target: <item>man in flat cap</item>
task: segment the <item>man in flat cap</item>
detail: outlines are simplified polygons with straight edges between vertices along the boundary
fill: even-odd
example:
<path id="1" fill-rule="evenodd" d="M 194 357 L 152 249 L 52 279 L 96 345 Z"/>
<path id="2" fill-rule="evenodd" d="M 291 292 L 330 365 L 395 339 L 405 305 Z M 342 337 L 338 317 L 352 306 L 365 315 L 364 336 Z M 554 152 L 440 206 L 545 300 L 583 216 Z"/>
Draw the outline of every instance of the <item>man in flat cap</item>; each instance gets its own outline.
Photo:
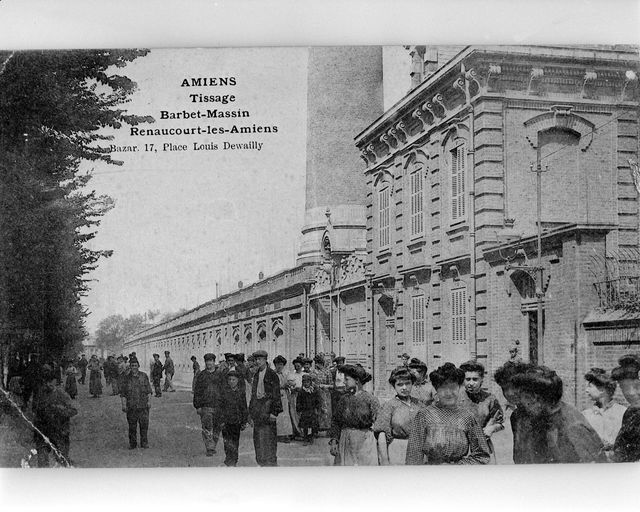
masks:
<path id="1" fill-rule="evenodd" d="M 153 359 L 151 363 L 151 378 L 153 385 L 156 397 L 162 397 L 161 385 L 161 381 L 164 368 L 163 364 L 160 360 L 160 355 L 156 353 L 153 354 Z"/>
<path id="2" fill-rule="evenodd" d="M 164 351 L 165 359 L 164 368 L 165 376 L 165 380 L 163 389 L 166 393 L 168 391 L 173 392 L 177 391 L 173 386 L 172 381 L 175 371 L 174 364 L 170 356 L 170 351 Z"/>
<path id="3" fill-rule="evenodd" d="M 216 452 L 216 447 L 220 434 L 221 429 L 217 407 L 222 384 L 222 372 L 215 369 L 215 362 L 216 356 L 212 353 L 208 353 L 204 355 L 205 369 L 197 375 L 194 390 L 193 404 L 201 418 L 202 434 L 207 456 L 213 456 Z"/>
<path id="4" fill-rule="evenodd" d="M 253 374 L 251 398 L 249 408 L 249 414 L 253 421 L 254 430 L 253 435 L 257 463 L 261 466 L 277 466 L 277 415 L 282 412 L 282 404 L 280 394 L 280 381 L 276 372 L 267 366 L 268 353 L 263 350 L 258 350 L 253 354 L 257 371 Z"/>
<path id="5" fill-rule="evenodd" d="M 120 388 L 120 394 L 122 402 L 122 411 L 126 412 L 129 434 L 129 448 L 134 450 L 137 446 L 137 430 L 139 425 L 140 435 L 140 445 L 143 449 L 148 447 L 149 403 L 148 397 L 152 392 L 148 377 L 145 373 L 139 371 L 139 361 L 132 356 L 129 360 L 130 371 L 122 380 Z"/>

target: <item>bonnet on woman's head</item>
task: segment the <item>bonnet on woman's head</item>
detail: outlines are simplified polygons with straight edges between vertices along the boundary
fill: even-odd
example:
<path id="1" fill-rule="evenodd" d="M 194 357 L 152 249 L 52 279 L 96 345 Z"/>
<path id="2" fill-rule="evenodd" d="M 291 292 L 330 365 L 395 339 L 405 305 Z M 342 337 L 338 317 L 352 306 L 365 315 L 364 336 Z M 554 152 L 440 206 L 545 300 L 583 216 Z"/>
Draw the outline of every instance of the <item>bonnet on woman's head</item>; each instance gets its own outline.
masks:
<path id="1" fill-rule="evenodd" d="M 369 382 L 373 378 L 360 364 L 354 365 L 347 364 L 349 365 L 343 365 L 338 368 L 345 376 L 348 376 L 358 381 L 362 384 Z"/>

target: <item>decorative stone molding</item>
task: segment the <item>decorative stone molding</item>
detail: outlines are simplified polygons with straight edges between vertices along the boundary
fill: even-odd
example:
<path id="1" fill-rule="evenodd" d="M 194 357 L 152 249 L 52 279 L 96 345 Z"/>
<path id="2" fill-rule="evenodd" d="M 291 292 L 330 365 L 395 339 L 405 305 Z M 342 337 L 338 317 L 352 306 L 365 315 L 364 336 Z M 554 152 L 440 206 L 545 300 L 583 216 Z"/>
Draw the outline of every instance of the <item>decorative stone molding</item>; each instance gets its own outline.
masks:
<path id="1" fill-rule="evenodd" d="M 387 166 L 376 169 L 376 174 L 373 183 L 374 187 L 378 187 L 381 182 L 386 182 L 390 188 L 390 194 L 393 195 L 395 186 L 394 185 L 394 177 L 393 173 L 389 170 L 391 166 Z"/>
<path id="2" fill-rule="evenodd" d="M 339 287 L 361 281 L 365 278 L 366 264 L 363 258 L 357 255 L 353 254 L 341 260 L 338 282 L 337 284 Z"/>
<path id="3" fill-rule="evenodd" d="M 441 144 L 442 146 L 446 146 L 450 138 L 457 139 L 466 139 L 466 134 L 462 132 L 468 133 L 469 129 L 467 125 L 460 122 L 456 119 L 452 124 L 443 131 L 444 136 L 442 137 Z"/>
<path id="4" fill-rule="evenodd" d="M 535 82 L 540 83 L 544 75 L 544 68 L 535 68 L 535 67 L 531 69 L 529 76 L 529 81 L 527 89 L 527 94 L 531 93 L 532 86 Z"/>
<path id="5" fill-rule="evenodd" d="M 314 276 L 314 283 L 311 287 L 310 292 L 312 294 L 327 290 L 329 290 L 331 286 L 331 277 L 330 272 L 323 267 L 318 267 Z"/>
<path id="6" fill-rule="evenodd" d="M 390 139 L 387 133 L 384 133 L 384 134 L 380 136 L 379 140 L 382 144 L 386 146 L 386 152 L 390 151 L 393 147 L 390 141 Z"/>
<path id="7" fill-rule="evenodd" d="M 395 127 L 388 129 L 387 134 L 392 142 L 393 140 L 393 146 L 394 148 L 398 146 L 400 142 L 398 130 Z"/>
<path id="8" fill-rule="evenodd" d="M 433 104 L 438 105 L 442 108 L 443 112 L 442 118 L 443 117 L 447 117 L 449 111 L 445 105 L 444 103 L 444 99 L 442 94 L 439 93 L 434 96 L 432 100 Z"/>
<path id="9" fill-rule="evenodd" d="M 284 332 L 283 322 L 283 318 L 281 317 L 276 317 L 272 319 L 272 331 L 273 335 L 277 337 L 281 336 Z"/>
<path id="10" fill-rule="evenodd" d="M 421 109 L 430 113 L 434 122 L 436 122 L 438 118 L 438 117 L 433 109 L 433 105 L 431 102 L 427 102 L 422 105 Z"/>
<path id="11" fill-rule="evenodd" d="M 415 110 L 414 110 L 412 114 L 412 117 L 420 121 L 422 125 L 423 129 L 428 128 L 428 124 L 426 120 L 424 111 L 419 108 Z"/>
<path id="12" fill-rule="evenodd" d="M 395 125 L 395 128 L 397 132 L 400 136 L 402 140 L 402 142 L 407 142 L 409 138 L 409 136 L 406 125 L 402 120 Z"/>
<path id="13" fill-rule="evenodd" d="M 405 154 L 403 157 L 403 163 L 402 167 L 406 170 L 411 164 L 422 165 L 425 171 L 425 178 L 428 172 L 429 157 L 425 152 L 420 149 L 413 149 Z"/>
<path id="14" fill-rule="evenodd" d="M 580 97 L 584 99 L 585 91 L 588 82 L 594 82 L 597 78 L 598 76 L 596 72 L 592 71 L 586 71 L 584 77 L 580 93 Z"/>
<path id="15" fill-rule="evenodd" d="M 582 152 L 586 151 L 592 142 L 595 125 L 588 120 L 571 112 L 573 107 L 570 105 L 555 105 L 551 107 L 551 111 L 536 116 L 524 122 L 525 130 L 525 135 L 532 148 L 537 149 L 539 133 L 552 128 L 559 128 L 569 130 L 576 132 L 580 135 L 579 146 Z"/>

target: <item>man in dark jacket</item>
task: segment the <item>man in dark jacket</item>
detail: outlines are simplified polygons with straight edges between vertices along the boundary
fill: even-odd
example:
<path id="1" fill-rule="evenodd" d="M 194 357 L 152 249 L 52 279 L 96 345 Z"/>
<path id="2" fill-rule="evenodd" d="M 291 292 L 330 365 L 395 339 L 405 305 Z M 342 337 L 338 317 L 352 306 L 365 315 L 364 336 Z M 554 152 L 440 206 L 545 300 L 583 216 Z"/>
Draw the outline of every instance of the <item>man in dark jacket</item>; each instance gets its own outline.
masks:
<path id="1" fill-rule="evenodd" d="M 238 453 L 240 433 L 246 426 L 248 415 L 247 405 L 245 393 L 239 385 L 239 381 L 241 376 L 236 370 L 232 370 L 226 373 L 227 386 L 221 386 L 217 408 L 221 425 L 225 452 L 226 457 L 224 463 L 227 466 L 236 466 L 238 459 Z"/>
<path id="2" fill-rule="evenodd" d="M 88 367 L 88 362 L 86 358 L 85 354 L 82 354 L 80 359 L 77 364 L 78 369 L 79 368 L 81 376 L 80 377 L 79 382 L 84 385 L 85 384 L 87 365 Z"/>
<path id="3" fill-rule="evenodd" d="M 519 391 L 519 405 L 531 421 L 532 447 L 536 463 L 571 463 L 606 462 L 603 443 L 598 435 L 579 411 L 574 407 L 562 401 L 563 382 L 556 372 L 546 367 L 532 367 L 525 372 L 513 376 L 511 382 Z"/>
<path id="4" fill-rule="evenodd" d="M 263 350 L 258 350 L 253 354 L 257 368 L 252 380 L 252 390 L 249 413 L 253 421 L 254 430 L 253 435 L 257 463 L 261 466 L 277 466 L 277 429 L 276 422 L 278 414 L 282 412 L 282 405 L 280 393 L 280 381 L 276 372 L 267 366 L 268 353 Z"/>
<path id="5" fill-rule="evenodd" d="M 70 442 L 70 418 L 77 414 L 77 410 L 71 402 L 69 395 L 57 386 L 57 376 L 54 370 L 49 365 L 45 365 L 42 370 L 42 384 L 38 394 L 34 399 L 33 408 L 35 415 L 34 423 L 41 433 L 34 432 L 34 438 L 36 443 L 38 455 L 38 467 L 45 467 L 49 466 L 49 453 L 53 450 L 57 461 L 65 466 L 70 464 L 69 456 Z M 47 437 L 49 442 L 44 439 L 41 434 Z"/>
<path id="6" fill-rule="evenodd" d="M 198 374 L 195 382 L 193 404 L 201 418 L 202 430 L 202 435 L 205 446 L 207 456 L 213 456 L 216 452 L 216 447 L 220 434 L 220 423 L 217 408 L 220 390 L 223 386 L 221 380 L 223 373 L 215 369 L 215 362 L 216 356 L 212 353 L 208 353 L 204 355 L 205 369 Z"/>
<path id="7" fill-rule="evenodd" d="M 153 355 L 153 360 L 151 364 L 151 378 L 155 393 L 156 397 L 162 397 L 161 384 L 160 386 L 164 367 L 160 359 L 160 355 L 155 353 Z"/>
<path id="8" fill-rule="evenodd" d="M 120 391 L 122 402 L 122 411 L 126 412 L 129 432 L 129 448 L 134 450 L 137 446 L 137 430 L 138 424 L 140 429 L 140 446 L 143 448 L 148 448 L 148 439 L 147 435 L 149 422 L 149 402 L 148 397 L 152 392 L 148 377 L 145 373 L 139 371 L 139 363 L 137 359 L 133 357 L 129 359 L 130 372 L 122 379 L 122 385 Z"/>
<path id="9" fill-rule="evenodd" d="M 167 391 L 174 392 L 176 391 L 172 383 L 173 378 L 175 371 L 174 363 L 171 358 L 169 351 L 165 351 L 165 362 L 164 364 L 165 380 L 163 389 L 166 393 Z"/>
<path id="10" fill-rule="evenodd" d="M 23 408 L 27 408 L 30 399 L 33 395 L 34 401 L 37 396 L 43 383 L 43 373 L 42 366 L 40 362 L 38 354 L 31 354 L 30 358 L 26 366 L 22 380 L 23 400 Z M 52 367 L 49 373 L 54 374 Z"/>

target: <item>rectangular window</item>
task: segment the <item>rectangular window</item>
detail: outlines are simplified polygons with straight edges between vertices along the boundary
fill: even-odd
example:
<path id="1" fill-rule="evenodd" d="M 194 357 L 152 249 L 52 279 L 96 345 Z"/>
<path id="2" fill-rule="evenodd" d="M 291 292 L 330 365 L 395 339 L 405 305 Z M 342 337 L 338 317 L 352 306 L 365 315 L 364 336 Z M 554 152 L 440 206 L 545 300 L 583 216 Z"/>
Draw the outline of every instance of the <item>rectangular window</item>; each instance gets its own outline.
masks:
<path id="1" fill-rule="evenodd" d="M 380 248 L 389 246 L 390 242 L 390 199 L 390 189 L 387 187 L 380 191 L 378 196 L 379 202 L 379 244 Z"/>
<path id="2" fill-rule="evenodd" d="M 451 326 L 452 343 L 467 343 L 467 292 L 466 287 L 452 290 L 451 291 Z"/>
<path id="3" fill-rule="evenodd" d="M 466 161 L 466 144 L 462 144 L 451 150 L 451 220 L 456 221 L 464 219 L 466 215 L 466 199 L 465 195 L 466 189 L 465 179 Z"/>
<path id="4" fill-rule="evenodd" d="M 425 300 L 424 295 L 420 295 L 412 297 L 412 340 L 414 345 L 421 345 L 425 343 L 426 336 L 425 335 Z"/>
<path id="5" fill-rule="evenodd" d="M 419 235 L 423 233 L 424 229 L 423 198 L 423 178 L 422 171 L 420 170 L 411 174 L 410 190 L 411 196 L 410 204 L 411 212 L 411 236 Z"/>

